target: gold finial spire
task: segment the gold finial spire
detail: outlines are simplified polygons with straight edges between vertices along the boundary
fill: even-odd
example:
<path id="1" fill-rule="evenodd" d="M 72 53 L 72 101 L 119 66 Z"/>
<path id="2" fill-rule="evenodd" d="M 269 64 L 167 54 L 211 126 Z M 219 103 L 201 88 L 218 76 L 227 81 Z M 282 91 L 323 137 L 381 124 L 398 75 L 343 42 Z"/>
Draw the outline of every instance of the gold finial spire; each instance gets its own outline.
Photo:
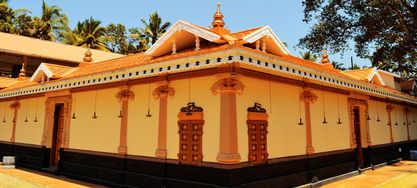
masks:
<path id="1" fill-rule="evenodd" d="M 328 64 L 329 62 L 327 51 L 326 49 L 323 49 L 323 52 L 321 62 L 323 64 Z"/>
<path id="2" fill-rule="evenodd" d="M 214 19 L 212 23 L 213 28 L 219 27 L 223 28 L 225 24 L 225 22 L 223 20 L 223 15 L 220 10 L 221 3 L 217 3 L 217 10 L 215 14 L 213 16 Z"/>
<path id="3" fill-rule="evenodd" d="M 24 80 L 26 77 L 26 70 L 27 60 L 27 56 L 24 56 L 23 59 L 22 64 L 22 68 L 21 68 L 19 73 L 18 76 L 18 80 Z"/>
<path id="4" fill-rule="evenodd" d="M 83 59 L 83 60 L 85 63 L 89 63 L 93 61 L 91 60 L 93 60 L 91 56 L 92 56 L 92 54 L 90 50 L 90 46 L 88 44 L 87 50 L 84 55 L 85 55 Z"/>
<path id="5" fill-rule="evenodd" d="M 21 67 L 20 72 L 18 76 L 20 78 L 24 78 L 26 76 L 25 72 L 26 72 L 25 68 L 25 64 L 23 61 L 22 68 Z"/>

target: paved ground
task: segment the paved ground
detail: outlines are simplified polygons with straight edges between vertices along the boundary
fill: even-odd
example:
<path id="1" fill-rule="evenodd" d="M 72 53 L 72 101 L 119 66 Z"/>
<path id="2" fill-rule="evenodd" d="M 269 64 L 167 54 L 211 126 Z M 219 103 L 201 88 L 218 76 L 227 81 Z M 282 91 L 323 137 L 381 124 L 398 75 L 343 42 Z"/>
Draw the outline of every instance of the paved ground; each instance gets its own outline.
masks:
<path id="1" fill-rule="evenodd" d="M 64 177 L 60 177 L 36 171 L 33 171 L 25 169 L 24 170 L 18 169 L 4 169 L 0 164 L 0 188 L 43 188 L 47 187 L 52 188 L 82 188 L 95 187 L 100 188 L 104 186 L 100 186 L 88 183 L 72 180 Z"/>
<path id="2" fill-rule="evenodd" d="M 385 166 L 374 171 L 370 170 L 365 172 L 360 175 L 336 182 L 335 182 L 322 187 L 327 188 L 369 188 L 373 187 L 382 188 L 417 188 L 417 161 L 402 161 L 394 165 Z"/>
<path id="3" fill-rule="evenodd" d="M 382 188 L 417 188 L 417 161 L 402 161 L 402 162 L 389 166 L 385 166 L 374 171 L 371 170 L 367 171 L 360 175 L 336 182 L 323 186 L 325 188 L 369 188 L 373 187 Z M 81 188 L 94 187 L 101 188 L 102 186 L 91 184 L 73 180 L 63 177 L 59 177 L 52 175 L 35 171 L 16 169 L 4 169 L 0 164 L 0 188 L 43 188 L 47 187 L 56 188 Z"/>

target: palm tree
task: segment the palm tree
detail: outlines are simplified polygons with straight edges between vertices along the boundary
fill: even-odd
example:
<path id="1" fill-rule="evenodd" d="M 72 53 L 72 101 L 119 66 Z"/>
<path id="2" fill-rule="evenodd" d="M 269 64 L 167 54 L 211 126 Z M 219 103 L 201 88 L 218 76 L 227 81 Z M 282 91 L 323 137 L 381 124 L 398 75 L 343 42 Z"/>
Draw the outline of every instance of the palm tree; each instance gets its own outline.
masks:
<path id="1" fill-rule="evenodd" d="M 82 22 L 78 22 L 77 25 L 73 31 L 69 30 L 62 34 L 63 40 L 64 43 L 74 45 L 93 48 L 93 49 L 97 49 L 105 51 L 110 51 L 107 46 L 106 43 L 109 39 L 107 37 L 107 31 L 105 27 L 100 26 L 101 22 L 101 21 L 94 19 L 91 16 L 90 18 L 85 20 Z"/>
<path id="2" fill-rule="evenodd" d="M 303 58 L 303 59 L 315 62 L 317 60 L 317 56 L 313 54 L 309 51 L 307 52 L 301 53 L 300 51 L 301 58 Z"/>
<path id="3" fill-rule="evenodd" d="M 141 21 L 144 25 L 145 26 L 143 30 L 142 28 L 142 33 L 144 34 L 146 38 L 148 38 L 152 45 L 153 44 L 154 44 L 161 35 L 165 33 L 167 29 L 171 24 L 170 22 L 162 22 L 162 18 L 159 16 L 157 12 L 156 12 L 149 14 L 149 20 L 147 23 L 145 19 L 141 19 Z"/>
<path id="4" fill-rule="evenodd" d="M 340 62 L 333 61 L 332 64 L 335 69 L 338 69 L 343 71 L 347 69 L 344 67 L 343 68 L 343 63 L 338 63 Z"/>
<path id="5" fill-rule="evenodd" d="M 50 40 L 54 41 L 57 37 L 59 37 L 61 32 L 65 31 L 68 27 L 68 19 L 66 16 L 59 7 L 55 6 L 50 6 L 45 3 L 45 1 L 43 1 L 42 8 L 42 16 L 40 17 L 35 17 L 34 20 L 37 30 L 34 37 L 39 38 L 45 40 Z"/>

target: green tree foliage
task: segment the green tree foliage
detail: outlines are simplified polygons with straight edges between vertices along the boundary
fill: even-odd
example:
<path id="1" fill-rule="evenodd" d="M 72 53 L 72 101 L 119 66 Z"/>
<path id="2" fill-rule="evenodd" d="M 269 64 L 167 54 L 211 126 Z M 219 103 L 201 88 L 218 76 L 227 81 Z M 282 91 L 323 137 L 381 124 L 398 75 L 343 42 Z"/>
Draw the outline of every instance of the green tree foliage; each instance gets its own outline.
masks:
<path id="1" fill-rule="evenodd" d="M 151 43 L 152 44 L 154 44 L 161 35 L 165 33 L 167 29 L 171 24 L 170 22 L 163 22 L 161 17 L 159 16 L 157 12 L 154 12 L 149 15 L 148 23 L 145 19 L 141 19 L 142 24 L 143 22 L 144 27 L 141 32 Z"/>
<path id="2" fill-rule="evenodd" d="M 0 32 L 13 33 L 14 33 L 13 21 L 15 17 L 14 12 L 9 6 L 8 7 L 7 1 L 1 0 L 0 3 Z"/>
<path id="3" fill-rule="evenodd" d="M 147 50 L 167 29 L 171 24 L 168 22 L 163 22 L 157 12 L 150 14 L 148 20 L 140 19 L 144 26 L 141 28 L 131 28 L 127 29 L 122 23 L 115 24 L 110 24 L 106 27 L 102 26 L 100 20 L 93 19 L 92 17 L 83 21 L 79 21 L 74 29 L 68 28 L 68 18 L 58 6 L 50 6 L 42 0 L 42 15 L 32 17 L 29 10 L 25 9 L 18 9 L 14 10 L 9 7 L 6 0 L 0 0 L 0 32 L 11 33 L 46 40 L 56 41 L 67 44 L 88 47 L 96 49 L 124 54 L 138 53 Z"/>
<path id="4" fill-rule="evenodd" d="M 332 64 L 335 69 L 338 69 L 343 71 L 347 69 L 343 66 L 343 63 L 335 62 L 337 61 L 332 61 Z"/>
<path id="5" fill-rule="evenodd" d="M 88 47 L 95 49 L 106 51 L 110 51 L 106 45 L 109 40 L 107 36 L 107 29 L 101 25 L 101 21 L 95 19 L 91 17 L 81 22 L 78 22 L 76 27 L 72 31 L 68 29 L 62 34 L 63 42 L 69 44 L 79 46 Z"/>
<path id="6" fill-rule="evenodd" d="M 314 54 L 309 51 L 307 52 L 302 53 L 300 52 L 301 59 L 302 58 L 306 60 L 309 60 L 315 62 L 317 59 L 318 58 L 317 55 Z"/>
<path id="7" fill-rule="evenodd" d="M 50 6 L 43 1 L 42 2 L 42 13 L 41 17 L 35 17 L 33 18 L 35 26 L 35 30 L 34 37 L 37 38 L 44 40 L 49 40 L 54 41 L 59 37 L 61 32 L 63 32 L 68 29 L 68 19 L 67 17 L 58 6 Z"/>
<path id="8" fill-rule="evenodd" d="M 124 54 L 128 53 L 127 52 L 127 40 L 126 42 L 127 36 L 126 27 L 122 24 L 121 23 L 115 24 L 112 23 L 107 26 L 107 32 L 108 40 L 107 45 L 109 49 L 113 52 Z"/>
<path id="9" fill-rule="evenodd" d="M 304 12 L 304 21 L 308 23 L 313 22 L 315 23 L 307 35 L 299 40 L 299 46 L 309 49 L 314 53 L 319 53 L 324 46 L 331 48 L 334 53 L 342 52 L 348 49 L 351 41 L 355 42 L 355 51 L 357 55 L 363 58 L 370 58 L 373 66 L 397 72 L 401 72 L 405 71 L 411 74 L 416 74 L 415 63 L 417 56 L 417 0 L 303 0 Z"/>

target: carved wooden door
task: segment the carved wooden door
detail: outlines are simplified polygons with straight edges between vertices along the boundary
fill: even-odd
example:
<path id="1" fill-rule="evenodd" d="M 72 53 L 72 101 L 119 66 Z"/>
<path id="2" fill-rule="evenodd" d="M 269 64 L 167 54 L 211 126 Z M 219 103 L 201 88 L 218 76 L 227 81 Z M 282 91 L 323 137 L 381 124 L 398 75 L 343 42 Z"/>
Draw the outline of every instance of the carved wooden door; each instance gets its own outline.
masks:
<path id="1" fill-rule="evenodd" d="M 259 164 L 267 162 L 268 158 L 267 145 L 267 133 L 268 121 L 262 120 L 247 120 L 248 132 L 248 137 L 249 141 L 248 145 L 249 149 L 249 157 L 248 155 L 249 161 L 253 164 Z"/>
<path id="2" fill-rule="evenodd" d="M 204 120 L 178 120 L 179 132 L 179 152 L 178 154 L 179 162 L 185 164 L 197 164 L 201 163 L 203 157 L 202 152 L 202 140 L 203 128 Z"/>
<path id="3" fill-rule="evenodd" d="M 353 109 L 354 119 L 354 129 L 356 141 L 357 157 L 358 165 L 361 169 L 364 165 L 363 155 L 362 144 L 361 128 L 360 121 L 360 109 L 357 107 Z"/>
<path id="4" fill-rule="evenodd" d="M 64 109 L 63 111 L 64 105 L 60 104 L 55 107 L 54 120 L 53 136 L 52 145 L 51 161 L 51 165 L 55 166 L 58 164 L 59 158 L 59 152 L 62 141 L 62 137 L 64 120 Z"/>

